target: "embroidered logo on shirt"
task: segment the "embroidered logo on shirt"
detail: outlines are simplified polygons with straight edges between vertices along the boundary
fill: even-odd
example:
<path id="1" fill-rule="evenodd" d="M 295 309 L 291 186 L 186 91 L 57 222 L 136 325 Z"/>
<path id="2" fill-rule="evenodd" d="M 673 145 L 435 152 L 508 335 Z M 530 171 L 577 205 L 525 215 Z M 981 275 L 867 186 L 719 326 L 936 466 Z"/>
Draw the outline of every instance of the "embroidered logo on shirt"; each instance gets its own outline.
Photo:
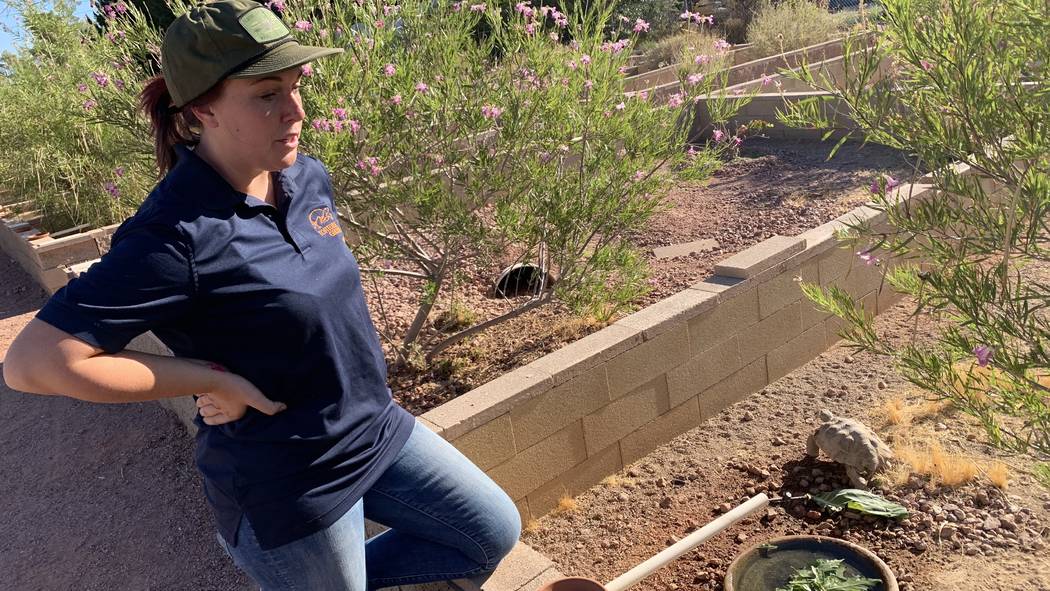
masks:
<path id="1" fill-rule="evenodd" d="M 329 207 L 314 208 L 309 214 L 309 219 L 312 226 L 320 235 L 325 236 L 333 237 L 341 235 L 341 229 Z"/>

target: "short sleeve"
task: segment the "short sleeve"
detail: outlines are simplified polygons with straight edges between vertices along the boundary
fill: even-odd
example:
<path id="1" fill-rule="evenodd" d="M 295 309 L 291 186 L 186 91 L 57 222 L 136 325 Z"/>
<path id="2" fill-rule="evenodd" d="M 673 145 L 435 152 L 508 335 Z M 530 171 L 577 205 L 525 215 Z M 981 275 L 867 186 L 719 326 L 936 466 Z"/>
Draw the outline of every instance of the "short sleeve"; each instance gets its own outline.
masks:
<path id="1" fill-rule="evenodd" d="M 85 272 L 55 293 L 38 313 L 37 318 L 109 353 L 121 352 L 135 336 L 175 321 L 191 306 L 195 288 L 191 249 L 176 228 L 160 226 L 144 226 L 132 229 L 115 239 L 111 250 Z"/>

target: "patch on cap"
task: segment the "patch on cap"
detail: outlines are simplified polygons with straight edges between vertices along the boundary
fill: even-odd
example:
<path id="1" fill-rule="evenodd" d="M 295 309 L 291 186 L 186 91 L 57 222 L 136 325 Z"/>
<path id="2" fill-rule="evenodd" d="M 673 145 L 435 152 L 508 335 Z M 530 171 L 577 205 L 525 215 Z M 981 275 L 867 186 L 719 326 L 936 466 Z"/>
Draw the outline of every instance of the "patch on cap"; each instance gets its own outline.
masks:
<path id="1" fill-rule="evenodd" d="M 263 7 L 259 7 L 248 12 L 239 18 L 240 24 L 257 43 L 264 44 L 277 40 L 290 34 L 289 30 L 274 13 Z"/>

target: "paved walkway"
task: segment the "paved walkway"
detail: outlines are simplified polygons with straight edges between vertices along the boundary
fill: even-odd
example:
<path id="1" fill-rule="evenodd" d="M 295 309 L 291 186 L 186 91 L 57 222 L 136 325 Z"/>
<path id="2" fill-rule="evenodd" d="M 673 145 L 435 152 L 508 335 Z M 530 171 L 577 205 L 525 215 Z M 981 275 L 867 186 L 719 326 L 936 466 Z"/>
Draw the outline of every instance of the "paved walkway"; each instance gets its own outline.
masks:
<path id="1" fill-rule="evenodd" d="M 13 391 L 0 381 L 0 497 L 5 504 L 0 524 L 0 588 L 13 591 L 75 589 L 79 591 L 179 590 L 244 591 L 256 588 L 246 576 L 239 572 L 215 541 L 213 523 L 193 460 L 193 442 L 174 415 L 152 402 L 116 405 L 92 404 L 64 397 L 34 396 Z M 0 252 L 0 369 L 10 343 L 47 299 L 46 294 L 8 257 Z M 559 575 L 550 561 L 521 543 L 484 586 L 486 591 L 531 591 Z M 426 585 L 427 590 L 449 589 L 449 585 Z M 477 591 L 463 581 L 461 590 Z"/>

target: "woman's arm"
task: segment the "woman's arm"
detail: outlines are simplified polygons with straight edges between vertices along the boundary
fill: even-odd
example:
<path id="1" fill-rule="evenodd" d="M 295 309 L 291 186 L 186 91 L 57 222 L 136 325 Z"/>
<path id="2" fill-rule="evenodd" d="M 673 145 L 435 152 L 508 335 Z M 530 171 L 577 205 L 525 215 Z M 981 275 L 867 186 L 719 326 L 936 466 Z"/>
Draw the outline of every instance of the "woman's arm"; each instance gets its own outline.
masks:
<path id="1" fill-rule="evenodd" d="M 219 424 L 240 418 L 248 405 L 270 415 L 284 409 L 284 404 L 270 400 L 247 380 L 208 362 L 128 351 L 110 354 L 38 319 L 33 319 L 17 337 L 9 349 L 3 362 L 4 381 L 13 389 L 36 394 L 57 394 L 92 402 L 119 403 L 143 401 L 197 394 L 203 397 L 198 403 L 207 424 Z M 209 421 L 204 409 L 212 405 L 214 421 Z"/>

